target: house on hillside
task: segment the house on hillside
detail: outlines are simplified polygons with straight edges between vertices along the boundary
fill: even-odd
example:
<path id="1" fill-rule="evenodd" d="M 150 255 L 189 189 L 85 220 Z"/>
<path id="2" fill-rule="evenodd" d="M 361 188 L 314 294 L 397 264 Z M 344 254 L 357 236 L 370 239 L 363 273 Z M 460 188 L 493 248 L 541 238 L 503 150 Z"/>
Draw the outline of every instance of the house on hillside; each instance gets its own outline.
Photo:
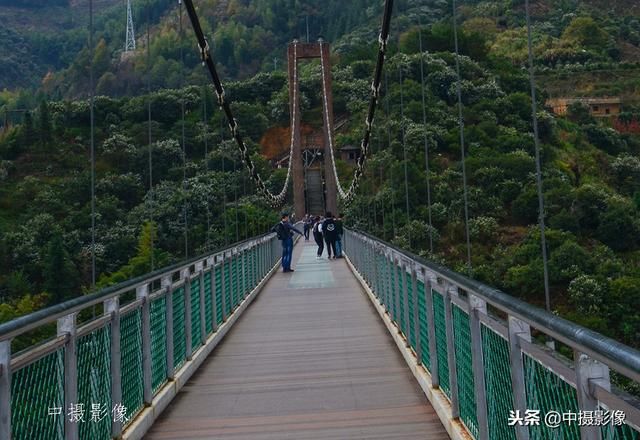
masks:
<path id="1" fill-rule="evenodd" d="M 358 146 L 348 145 L 340 148 L 340 156 L 343 161 L 353 164 L 355 164 L 359 158 L 361 154 L 361 148 Z"/>
<path id="2" fill-rule="evenodd" d="M 569 106 L 574 103 L 579 102 L 584 104 L 589 107 L 591 115 L 595 117 L 604 117 L 617 116 L 621 112 L 622 100 L 618 97 L 585 97 L 581 98 L 558 98 L 548 99 L 545 105 L 558 115 L 566 115 Z"/>

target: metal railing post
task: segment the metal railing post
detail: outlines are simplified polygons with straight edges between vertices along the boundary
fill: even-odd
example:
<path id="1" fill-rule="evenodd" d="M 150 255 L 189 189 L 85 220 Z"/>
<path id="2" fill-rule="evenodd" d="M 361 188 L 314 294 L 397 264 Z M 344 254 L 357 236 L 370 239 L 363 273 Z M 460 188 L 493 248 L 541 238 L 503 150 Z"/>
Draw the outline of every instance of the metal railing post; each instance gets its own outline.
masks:
<path id="1" fill-rule="evenodd" d="M 145 284 L 136 288 L 136 298 L 141 300 L 141 332 L 142 336 L 141 340 L 142 346 L 143 399 L 145 405 L 151 405 L 153 397 L 152 382 L 151 347 L 151 319 L 149 294 L 150 284 Z"/>
<path id="2" fill-rule="evenodd" d="M 63 413 L 64 419 L 65 439 L 70 440 L 76 440 L 79 438 L 78 427 L 78 423 L 70 417 L 66 417 L 66 411 L 71 411 L 78 403 L 78 375 L 77 352 L 77 337 L 76 314 L 72 313 L 57 320 L 57 336 L 66 336 L 64 355 L 64 404 Z"/>
<path id="3" fill-rule="evenodd" d="M 414 324 L 413 328 L 415 343 L 415 350 L 418 364 L 422 364 L 422 344 L 420 330 L 418 303 L 417 275 L 415 266 L 415 262 L 412 262 L 411 267 L 411 278 L 412 288 L 413 320 Z"/>
<path id="4" fill-rule="evenodd" d="M 458 418 L 460 414 L 459 409 L 458 387 L 456 361 L 455 350 L 455 344 L 453 324 L 453 314 L 451 296 L 458 296 L 458 290 L 456 286 L 448 285 L 445 290 L 444 295 L 445 316 L 447 347 L 449 373 L 451 409 L 453 419 Z"/>
<path id="5" fill-rule="evenodd" d="M 11 439 L 11 351 L 11 340 L 0 341 L 0 438 Z"/>
<path id="6" fill-rule="evenodd" d="M 393 317 L 397 327 L 401 332 L 400 319 L 400 315 L 399 317 L 400 309 L 400 293 L 399 284 L 398 267 L 398 262 L 395 255 L 392 254 L 392 287 L 394 306 L 394 310 Z"/>
<path id="7" fill-rule="evenodd" d="M 165 291 L 165 308 L 166 330 L 166 369 L 167 367 L 166 375 L 168 380 L 174 380 L 175 376 L 174 344 L 174 331 L 173 308 L 173 282 L 172 277 L 169 275 L 161 278 L 161 286 Z"/>
<path id="8" fill-rule="evenodd" d="M 439 365 L 437 351 L 437 345 L 435 323 L 435 315 L 433 303 L 433 296 L 432 291 L 435 285 L 437 287 L 437 279 L 435 275 L 422 268 L 425 290 L 425 304 L 427 323 L 428 338 L 429 344 L 428 351 L 429 349 L 430 370 L 432 386 L 434 388 L 439 388 Z"/>
<path id="9" fill-rule="evenodd" d="M 474 380 L 474 387 L 476 402 L 476 411 L 478 426 L 478 440 L 488 440 L 489 436 L 488 431 L 487 400 L 484 371 L 484 357 L 482 339 L 480 315 L 487 315 L 487 306 L 485 301 L 471 293 L 469 296 L 469 319 L 471 342 L 472 360 L 472 364 Z"/>
<path id="10" fill-rule="evenodd" d="M 189 268 L 181 270 L 180 277 L 184 282 L 183 286 L 184 306 L 184 315 L 185 337 L 185 355 L 187 361 L 192 359 L 193 348 L 192 337 L 192 315 L 191 292 L 191 272 Z"/>
<path id="11" fill-rule="evenodd" d="M 215 275 L 216 271 L 215 262 L 215 258 L 216 257 L 212 256 L 207 258 L 207 269 L 210 274 L 210 290 L 212 305 L 212 333 L 215 333 L 217 330 L 217 303 L 216 290 Z"/>
<path id="12" fill-rule="evenodd" d="M 578 351 L 574 351 L 574 356 L 578 404 L 579 412 L 603 410 L 599 406 L 597 397 L 596 397 L 592 387 L 597 384 L 609 392 L 611 389 L 609 367 L 606 365 Z M 592 425 L 582 424 L 580 427 L 580 438 L 584 440 L 602 440 L 601 427 L 597 425 Z"/>
<path id="13" fill-rule="evenodd" d="M 206 341 L 206 308 L 205 299 L 204 276 L 204 261 L 201 261 L 195 264 L 195 269 L 199 276 L 199 299 L 200 331 L 200 336 L 201 344 L 204 345 Z"/>
<path id="14" fill-rule="evenodd" d="M 119 298 L 114 297 L 104 301 L 104 310 L 106 314 L 111 316 L 111 354 L 110 365 L 111 387 L 111 404 L 114 406 L 122 403 L 121 366 L 120 321 Z M 122 420 L 114 416 L 111 421 L 111 435 L 115 438 L 119 438 L 122 432 Z"/>
<path id="15" fill-rule="evenodd" d="M 521 349 L 519 340 L 521 338 L 527 342 L 531 342 L 531 334 L 529 324 L 513 316 L 508 316 L 508 323 L 509 350 L 510 364 L 510 371 L 512 387 L 514 410 L 524 414 L 527 408 L 526 390 L 524 368 Z M 515 426 L 516 436 L 518 440 L 529 440 L 529 430 L 528 426 L 517 424 Z"/>

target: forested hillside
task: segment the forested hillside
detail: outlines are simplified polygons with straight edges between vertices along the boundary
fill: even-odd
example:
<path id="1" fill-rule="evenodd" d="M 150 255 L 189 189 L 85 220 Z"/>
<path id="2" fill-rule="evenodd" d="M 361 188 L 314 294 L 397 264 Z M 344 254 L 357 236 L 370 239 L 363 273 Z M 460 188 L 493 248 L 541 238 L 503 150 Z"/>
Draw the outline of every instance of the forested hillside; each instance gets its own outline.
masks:
<path id="1" fill-rule="evenodd" d="M 154 0 L 149 20 L 141 3 L 135 5 L 140 53 L 121 61 L 123 23 L 107 14 L 97 20 L 96 52 L 88 54 L 85 30 L 76 29 L 78 40 L 60 40 L 83 49 L 52 68 L 41 88 L 0 93 L 0 105 L 8 109 L 31 108 L 30 112 L 13 114 L 15 123 L 0 136 L 0 294 L 0 321 L 87 292 L 91 284 L 89 126 L 87 65 L 93 57 L 99 96 L 96 101 L 96 226 L 98 285 L 105 285 L 149 270 L 152 258 L 157 265 L 185 257 L 185 217 L 187 255 L 264 231 L 276 217 L 255 195 L 229 136 L 201 67 L 194 40 L 185 18 L 185 40 L 178 35 L 176 5 L 172 2 Z M 635 347 L 640 339 L 640 138 L 631 128 L 640 121 L 639 18 L 633 3 L 589 1 L 535 1 L 533 31 L 539 98 L 544 183 L 553 311 Z M 345 210 L 349 223 L 455 269 L 467 272 L 451 14 L 445 1 L 400 1 L 393 24 L 382 107 L 376 117 L 373 151 L 358 199 Z M 529 83 L 524 66 L 526 54 L 523 2 L 519 0 L 463 1 L 459 9 L 463 112 L 467 153 L 473 276 L 530 302 L 543 305 L 542 259 L 540 254 Z M 257 163 L 274 190 L 282 184 L 286 170 L 274 169 L 259 153 L 258 141 L 269 128 L 288 126 L 288 95 L 284 61 L 286 43 L 295 37 L 305 39 L 308 15 L 312 40 L 320 34 L 333 44 L 335 114 L 350 116 L 337 138 L 337 146 L 359 145 L 376 51 L 381 2 L 201 0 L 197 2 L 222 75 L 228 96 Z M 572 105 L 566 117 L 556 117 L 543 107 L 546 97 L 566 93 L 623 96 L 623 111 L 618 120 L 593 118 L 586 107 Z M 320 125 L 320 73 L 317 61 L 301 64 L 301 103 L 307 124 Z M 403 146 L 407 148 L 410 216 L 405 211 Z M 425 137 L 430 156 L 431 207 L 426 198 Z M 421 62 L 424 61 L 427 125 L 423 124 Z M 145 25 L 150 24 L 151 65 L 147 67 Z M 340 162 L 339 170 L 346 183 L 352 174 L 350 165 Z M 183 155 L 181 104 L 184 98 L 186 112 Z M 419 53 L 418 28 L 422 34 L 425 53 Z M 147 71 L 153 92 L 146 94 Z M 151 105 L 152 122 L 148 124 L 147 104 Z M 182 46 L 187 67 L 179 62 Z M 154 166 L 150 176 L 148 165 L 149 152 Z"/>

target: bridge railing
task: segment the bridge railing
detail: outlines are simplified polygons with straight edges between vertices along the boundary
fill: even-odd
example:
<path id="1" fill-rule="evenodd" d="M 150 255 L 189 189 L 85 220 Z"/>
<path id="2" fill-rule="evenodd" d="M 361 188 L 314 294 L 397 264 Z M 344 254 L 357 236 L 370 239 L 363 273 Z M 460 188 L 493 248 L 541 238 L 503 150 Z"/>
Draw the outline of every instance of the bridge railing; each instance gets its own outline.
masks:
<path id="1" fill-rule="evenodd" d="M 613 340 L 530 305 L 511 296 L 397 248 L 365 233 L 346 230 L 343 247 L 351 262 L 406 341 L 419 365 L 428 372 L 432 387 L 445 395 L 449 403 L 451 419 L 460 421 L 471 436 L 477 439 L 640 439 L 640 405 L 639 400 L 613 387 L 609 371 L 614 371 L 636 383 L 640 383 L 640 352 Z M 539 340 L 553 338 L 574 359 L 569 359 Z"/>
<path id="2" fill-rule="evenodd" d="M 69 440 L 80 439 L 95 440 L 119 438 L 126 427 L 157 400 L 168 400 L 162 393 L 175 394 L 175 383 L 187 368 L 193 358 L 206 349 L 212 349 L 211 344 L 233 321 L 250 292 L 262 282 L 278 262 L 281 254 L 274 234 L 254 238 L 105 289 L 94 294 L 77 298 L 4 324 L 0 325 L 0 438 L 18 440 Z M 29 332 L 41 330 L 57 325 L 54 337 L 18 353 L 11 353 L 12 340 Z"/>

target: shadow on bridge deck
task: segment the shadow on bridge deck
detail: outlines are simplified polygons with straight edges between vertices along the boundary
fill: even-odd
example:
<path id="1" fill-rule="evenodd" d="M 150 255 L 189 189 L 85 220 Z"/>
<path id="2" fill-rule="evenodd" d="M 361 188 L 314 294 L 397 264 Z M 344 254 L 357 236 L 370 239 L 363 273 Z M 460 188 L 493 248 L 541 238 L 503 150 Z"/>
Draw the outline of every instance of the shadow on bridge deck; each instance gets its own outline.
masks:
<path id="1" fill-rule="evenodd" d="M 315 260 L 315 245 L 302 241 L 294 251 L 294 274 L 277 273 L 217 348 L 179 393 L 145 438 L 150 439 L 385 439 L 448 438 L 444 428 L 404 362 L 393 341 L 356 279 L 343 260 Z"/>

